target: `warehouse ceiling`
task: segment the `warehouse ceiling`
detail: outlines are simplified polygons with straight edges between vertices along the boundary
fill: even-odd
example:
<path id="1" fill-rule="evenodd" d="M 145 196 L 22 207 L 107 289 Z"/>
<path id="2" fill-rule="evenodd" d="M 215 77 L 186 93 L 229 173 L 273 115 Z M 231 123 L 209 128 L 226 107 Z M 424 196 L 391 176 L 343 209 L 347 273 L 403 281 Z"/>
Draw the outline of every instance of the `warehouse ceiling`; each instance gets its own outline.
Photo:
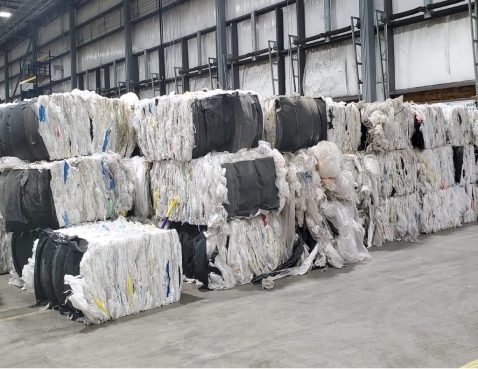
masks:
<path id="1" fill-rule="evenodd" d="M 7 12 L 12 14 L 9 18 L 0 17 L 0 52 L 7 50 L 15 43 L 29 36 L 33 26 L 39 26 L 65 10 L 69 5 L 70 1 L 54 0 L 0 0 L 0 12 Z"/>

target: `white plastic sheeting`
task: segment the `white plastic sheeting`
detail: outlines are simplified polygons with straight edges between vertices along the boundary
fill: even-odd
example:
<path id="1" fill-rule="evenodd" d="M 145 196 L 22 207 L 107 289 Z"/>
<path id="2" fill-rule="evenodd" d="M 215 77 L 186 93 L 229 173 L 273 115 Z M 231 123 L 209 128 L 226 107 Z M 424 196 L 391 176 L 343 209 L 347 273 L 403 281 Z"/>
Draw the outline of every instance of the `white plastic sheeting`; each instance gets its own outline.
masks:
<path id="1" fill-rule="evenodd" d="M 134 174 L 135 193 L 134 204 L 134 215 L 141 221 L 143 221 L 152 215 L 152 207 L 150 191 L 150 170 L 151 164 L 145 160 L 145 158 L 136 156 L 129 159 L 123 159 L 132 170 Z"/>
<path id="2" fill-rule="evenodd" d="M 153 211 L 155 216 L 160 217 L 165 215 L 173 198 L 177 198 L 178 204 L 171 213 L 169 220 L 197 225 L 207 225 L 211 227 L 217 227 L 225 225 L 228 214 L 223 204 L 228 202 L 227 181 L 225 176 L 226 170 L 220 164 L 270 157 L 274 159 L 276 174 L 276 184 L 280 201 L 280 207 L 278 212 L 282 211 L 289 193 L 289 188 L 285 177 L 286 173 L 284 158 L 277 150 L 272 150 L 269 143 L 260 140 L 258 148 L 249 150 L 244 149 L 234 154 L 224 153 L 213 153 L 189 162 L 167 161 L 154 162 L 151 174 L 151 191 L 153 195 Z"/>
<path id="3" fill-rule="evenodd" d="M 403 98 L 389 99 L 383 102 L 365 103 L 359 103 L 362 113 L 362 120 L 368 129 L 367 146 L 367 151 L 388 151 L 400 149 L 404 149 L 410 146 L 410 133 L 413 129 L 414 125 L 412 110 L 408 103 L 403 103 Z"/>
<path id="4" fill-rule="evenodd" d="M 173 230 L 162 230 L 149 226 L 128 222 L 122 217 L 113 222 L 104 222 L 69 228 L 58 231 L 63 234 L 83 238 L 88 242 L 88 249 L 80 262 L 80 276 L 65 276 L 65 283 L 70 285 L 72 293 L 68 298 L 75 308 L 82 311 L 85 316 L 84 324 L 99 324 L 105 321 L 122 317 L 176 302 L 180 299 L 181 291 L 182 262 L 181 247 L 177 233 Z"/>
<path id="5" fill-rule="evenodd" d="M 380 193 L 382 198 L 386 198 L 396 196 L 402 196 L 410 194 L 416 191 L 417 185 L 417 175 L 416 171 L 417 165 L 417 158 L 414 151 L 411 149 L 406 149 L 404 150 L 397 150 L 377 154 L 377 159 L 382 173 L 379 186 L 381 187 Z"/>
<path id="6" fill-rule="evenodd" d="M 418 176 L 418 188 L 422 194 L 432 191 L 436 191 L 447 188 L 453 185 L 455 181 L 454 165 L 453 158 L 453 151 L 451 146 L 443 146 L 443 147 L 432 149 L 428 149 L 418 152 L 417 172 Z"/>
<path id="7" fill-rule="evenodd" d="M 126 104 L 117 99 L 110 99 L 102 97 L 92 92 L 86 91 L 74 90 L 74 92 L 40 96 L 33 104 L 39 123 L 39 131 L 51 160 L 57 160 L 77 156 L 88 155 L 112 150 L 123 156 L 130 156 L 135 146 L 135 136 L 132 122 L 133 114 L 132 109 Z"/>
<path id="8" fill-rule="evenodd" d="M 452 146 L 462 146 L 473 142 L 473 122 L 469 120 L 469 115 L 463 105 L 443 105 L 439 105 L 442 109 L 445 117 L 447 140 Z"/>
<path id="9" fill-rule="evenodd" d="M 423 136 L 424 144 L 427 149 L 440 147 L 446 145 L 447 135 L 447 127 L 445 123 L 445 116 L 442 107 L 439 105 L 418 105 L 412 104 L 411 108 L 417 119 L 421 119 L 422 121 L 419 128 Z M 410 133 L 412 135 L 415 131 L 412 129 Z"/>
<path id="10" fill-rule="evenodd" d="M 326 98 L 327 118 L 328 129 L 327 132 L 327 140 L 335 143 L 341 151 L 345 153 L 350 152 L 354 152 L 358 150 L 361 143 L 361 121 L 360 112 L 356 104 L 347 104 L 343 102 L 334 102 L 331 98 Z"/>
<path id="11" fill-rule="evenodd" d="M 14 269 L 11 252 L 11 234 L 7 233 L 5 229 L 3 218 L 0 218 L 0 274 L 6 274 L 10 272 L 10 271 Z"/>

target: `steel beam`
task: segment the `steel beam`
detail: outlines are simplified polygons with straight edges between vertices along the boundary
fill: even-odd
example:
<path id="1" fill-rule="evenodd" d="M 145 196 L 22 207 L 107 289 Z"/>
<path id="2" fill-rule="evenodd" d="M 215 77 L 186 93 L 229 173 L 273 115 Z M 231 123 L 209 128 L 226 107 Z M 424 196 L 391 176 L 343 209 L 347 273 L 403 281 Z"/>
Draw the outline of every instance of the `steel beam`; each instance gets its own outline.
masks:
<path id="1" fill-rule="evenodd" d="M 9 75 L 9 67 L 8 54 L 8 50 L 5 50 L 4 55 L 4 77 L 5 97 L 5 102 L 7 102 L 8 104 L 10 97 L 10 91 L 9 80 L 10 82 Z"/>
<path id="2" fill-rule="evenodd" d="M 71 2 L 69 10 L 69 29 L 70 51 L 70 60 L 71 68 L 70 66 L 71 86 L 71 90 L 76 89 L 78 85 L 77 76 L 77 56 L 76 33 L 76 9 Z"/>
<path id="3" fill-rule="evenodd" d="M 389 80 L 388 83 L 389 87 L 389 91 L 395 91 L 395 66 L 394 49 L 394 45 L 393 26 L 389 23 L 387 31 L 388 47 L 388 76 Z M 393 0 L 384 0 L 384 10 L 388 18 L 393 14 Z"/>
<path id="4" fill-rule="evenodd" d="M 296 0 L 297 26 L 297 35 L 299 39 L 305 39 L 305 13 L 304 0 Z M 298 56 L 299 63 L 298 68 L 298 91 L 300 95 L 304 95 L 303 86 L 303 78 L 305 67 L 305 50 L 299 47 Z"/>
<path id="5" fill-rule="evenodd" d="M 232 23 L 231 26 L 231 45 L 233 59 L 239 56 L 238 39 L 238 32 L 237 23 Z M 235 63 L 233 62 L 232 66 L 233 80 L 233 89 L 239 89 L 240 87 L 239 74 L 239 66 Z"/>
<path id="6" fill-rule="evenodd" d="M 134 73 L 134 64 L 132 48 L 132 25 L 131 4 L 131 0 L 123 0 L 124 20 L 125 44 L 125 58 L 126 80 L 126 92 L 133 92 L 136 79 Z"/>
<path id="7" fill-rule="evenodd" d="M 374 5 L 372 0 L 359 0 L 360 14 L 360 19 L 361 27 L 360 31 L 361 45 L 362 73 L 362 79 L 363 83 L 362 87 L 363 99 L 367 102 L 373 102 L 377 100 L 376 65 L 375 43 L 374 10 Z"/>
<path id="8" fill-rule="evenodd" d="M 182 71 L 188 70 L 189 68 L 189 57 L 188 46 L 188 42 L 185 38 L 181 41 L 182 61 Z M 182 76 L 183 80 L 183 93 L 190 90 L 189 82 L 189 77 L 187 76 Z"/>
<path id="9" fill-rule="evenodd" d="M 227 80 L 226 76 L 227 70 L 227 64 L 223 56 L 227 54 L 226 27 L 226 0 L 216 0 L 215 5 L 216 3 L 216 55 L 218 68 L 217 71 L 217 78 L 219 86 L 223 89 L 227 88 Z"/>
<path id="10" fill-rule="evenodd" d="M 331 23 L 331 0 L 324 0 L 324 12 L 325 26 L 325 30 L 326 32 L 330 32 L 332 30 Z"/>
<path id="11" fill-rule="evenodd" d="M 201 31 L 197 31 L 196 35 L 197 49 L 197 66 L 202 65 L 202 35 Z"/>
<path id="12" fill-rule="evenodd" d="M 276 32 L 277 48 L 277 52 L 279 53 L 284 50 L 284 32 L 283 9 L 281 8 L 276 8 L 275 14 L 276 18 Z M 278 95 L 286 95 L 286 78 L 285 61 L 284 57 L 279 55 L 279 58 L 277 66 L 277 70 L 278 74 L 277 73 L 278 83 Z"/>

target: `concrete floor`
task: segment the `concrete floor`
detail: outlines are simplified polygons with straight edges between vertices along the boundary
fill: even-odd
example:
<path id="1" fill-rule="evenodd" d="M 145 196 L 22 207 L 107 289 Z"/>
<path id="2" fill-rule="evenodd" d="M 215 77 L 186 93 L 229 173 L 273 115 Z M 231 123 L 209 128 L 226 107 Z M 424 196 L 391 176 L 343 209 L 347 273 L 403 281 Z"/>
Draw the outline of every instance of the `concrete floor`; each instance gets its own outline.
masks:
<path id="1" fill-rule="evenodd" d="M 68 320 L 54 311 L 38 312 L 32 295 L 7 285 L 8 276 L 0 276 L 0 366 L 13 367 L 95 367 L 100 366 L 169 367 L 174 366 L 255 367 L 459 367 L 478 358 L 478 225 L 473 225 L 420 238 L 421 243 L 394 243 L 372 251 L 373 261 L 366 265 L 350 266 L 341 270 L 314 271 L 303 277 L 292 277 L 276 282 L 274 290 L 265 290 L 249 285 L 225 291 L 198 291 L 194 285 L 186 285 L 179 303 L 97 326 L 86 326 Z"/>

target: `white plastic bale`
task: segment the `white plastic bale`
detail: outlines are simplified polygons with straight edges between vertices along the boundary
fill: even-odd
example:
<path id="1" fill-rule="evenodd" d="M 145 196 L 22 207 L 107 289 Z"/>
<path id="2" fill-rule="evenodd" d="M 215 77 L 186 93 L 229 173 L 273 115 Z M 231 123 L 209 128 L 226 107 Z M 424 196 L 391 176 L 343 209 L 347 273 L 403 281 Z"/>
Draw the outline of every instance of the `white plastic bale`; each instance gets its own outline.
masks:
<path id="1" fill-rule="evenodd" d="M 477 184 L 467 184 L 464 186 L 464 190 L 467 196 L 468 200 L 466 204 L 466 209 L 465 213 L 463 217 L 463 223 L 469 223 L 476 222 L 478 215 L 478 200 Z"/>
<path id="2" fill-rule="evenodd" d="M 138 145 L 143 155 L 150 161 L 166 160 L 169 159 L 180 161 L 191 161 L 194 147 L 195 147 L 193 115 L 192 104 L 197 100 L 220 94 L 226 94 L 230 93 L 229 91 L 217 90 L 212 91 L 203 91 L 191 92 L 180 95 L 173 95 L 161 96 L 151 99 L 145 99 L 140 101 L 136 106 L 133 122 L 137 137 Z M 255 93 L 244 91 L 236 91 L 242 94 L 253 94 Z"/>
<path id="3" fill-rule="evenodd" d="M 427 149 L 440 147 L 445 145 L 447 141 L 447 133 L 446 135 L 447 128 L 442 107 L 439 105 L 429 105 L 425 104 L 421 105 L 411 104 L 412 111 L 416 114 L 417 118 L 421 118 L 422 122 L 419 128 L 423 135 L 425 149 Z M 415 131 L 415 129 L 412 129 L 410 132 L 410 140 Z"/>
<path id="4" fill-rule="evenodd" d="M 220 164 L 270 157 L 274 159 L 276 174 L 276 183 L 280 204 L 278 212 L 281 212 L 289 195 L 289 187 L 285 177 L 287 172 L 283 156 L 276 150 L 271 149 L 270 144 L 260 140 L 258 148 L 249 150 L 243 149 L 234 154 L 224 153 L 213 153 L 189 162 L 182 162 L 170 160 L 155 162 L 151 171 L 151 191 L 153 195 L 153 215 L 157 217 L 163 217 L 167 212 L 171 201 L 174 197 L 178 199 L 178 203 L 170 215 L 169 220 L 198 225 L 208 225 L 208 227 L 217 227 L 225 224 L 227 217 L 227 212 L 223 205 L 228 201 L 225 175 L 226 171 Z"/>
<path id="5" fill-rule="evenodd" d="M 135 156 L 135 157 L 128 159 L 123 159 L 131 169 L 134 174 L 135 191 L 134 206 L 134 214 L 141 222 L 152 215 L 152 207 L 150 189 L 150 175 L 151 163 L 147 162 L 144 157 Z"/>
<path id="6" fill-rule="evenodd" d="M 473 139 L 473 123 L 470 119 L 465 107 L 462 105 L 449 105 L 441 104 L 439 105 L 442 109 L 445 117 L 447 140 L 447 142 L 454 146 L 462 146 L 471 143 Z"/>
<path id="7" fill-rule="evenodd" d="M 473 130 L 472 138 L 472 142 L 471 142 L 473 145 L 478 146 L 478 109 L 469 109 L 471 110 L 467 110 L 468 118 Z"/>
<path id="8" fill-rule="evenodd" d="M 128 104 L 117 99 L 108 99 L 89 91 L 74 90 L 70 93 L 61 93 L 50 95 L 42 95 L 33 104 L 39 123 L 39 131 L 51 160 L 56 160 L 104 152 L 111 150 L 123 156 L 130 156 L 135 146 L 135 136 L 132 122 L 133 112 Z"/>
<path id="9" fill-rule="evenodd" d="M 473 145 L 464 145 L 463 165 L 462 170 L 460 178 L 460 185 L 463 186 L 467 184 L 475 183 L 477 179 L 476 174 L 477 174 L 476 169 L 477 164 L 475 157 L 475 150 Z"/>
<path id="10" fill-rule="evenodd" d="M 181 291 L 182 262 L 181 247 L 176 230 L 161 230 L 154 227 L 128 222 L 122 217 L 115 221 L 91 224 L 60 230 L 61 233 L 82 238 L 88 242 L 88 249 L 80 262 L 80 276 L 65 276 L 65 283 L 71 286 L 72 295 L 68 299 L 74 306 L 85 314 L 85 324 L 99 324 L 111 319 L 115 319 L 173 303 L 180 299 Z"/>
<path id="11" fill-rule="evenodd" d="M 327 140 L 335 143 L 343 153 L 355 152 L 358 150 L 361 143 L 361 125 L 360 112 L 358 109 L 356 104 L 347 104 L 343 102 L 334 102 L 331 98 L 326 98 L 327 122 L 328 127 L 327 132 Z"/>
<path id="12" fill-rule="evenodd" d="M 450 145 L 432 149 L 426 149 L 422 151 L 415 151 L 417 154 L 417 184 L 421 194 L 431 191 L 436 191 L 441 189 L 445 189 L 453 185 L 455 180 L 454 175 L 453 149 Z"/>
<path id="13" fill-rule="evenodd" d="M 380 194 L 383 199 L 395 196 L 403 196 L 415 192 L 417 185 L 417 157 L 413 149 L 406 149 L 402 150 L 399 150 L 377 153 L 377 157 L 381 170 L 381 175 L 379 187 L 381 188 Z"/>
<path id="14" fill-rule="evenodd" d="M 368 152 L 375 151 L 388 151 L 400 149 L 404 149 L 410 147 L 410 143 L 409 139 L 411 130 L 414 129 L 414 123 L 412 110 L 410 104 L 403 102 L 403 96 L 395 99 L 388 99 L 382 102 L 366 103 L 362 102 L 358 104 L 362 113 L 362 120 L 368 129 L 367 146 L 366 148 Z"/>
<path id="15" fill-rule="evenodd" d="M 11 234 L 6 232 L 5 229 L 4 222 L 3 218 L 0 218 L 0 274 L 6 274 L 10 272 L 10 271 L 14 269 L 12 258 L 11 249 Z"/>

